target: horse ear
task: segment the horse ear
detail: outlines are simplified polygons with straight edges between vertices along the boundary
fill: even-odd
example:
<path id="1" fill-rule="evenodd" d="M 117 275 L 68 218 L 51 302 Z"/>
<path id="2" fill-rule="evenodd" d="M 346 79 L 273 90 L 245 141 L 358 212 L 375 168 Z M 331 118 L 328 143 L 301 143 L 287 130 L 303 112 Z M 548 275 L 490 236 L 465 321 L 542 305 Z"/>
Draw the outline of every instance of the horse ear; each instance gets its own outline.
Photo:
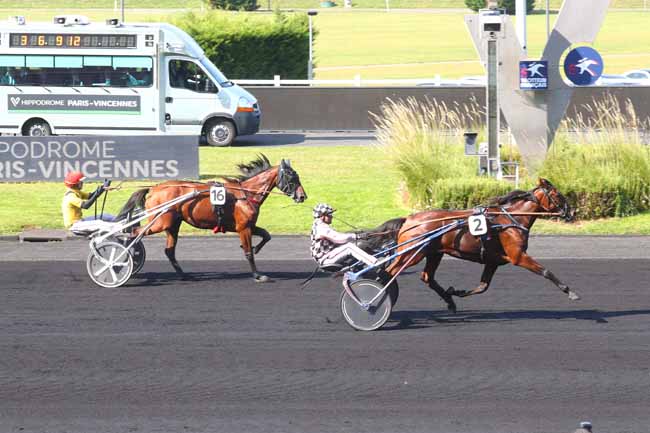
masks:
<path id="1" fill-rule="evenodd" d="M 289 167 L 290 169 L 291 165 L 290 159 L 287 159 L 286 162 L 287 167 Z"/>
<path id="2" fill-rule="evenodd" d="M 537 186 L 540 187 L 544 186 L 545 185 L 547 181 L 544 179 L 540 177 L 538 179 Z"/>
<path id="3" fill-rule="evenodd" d="M 285 160 L 283 159 L 282 158 L 280 165 L 281 168 L 287 167 L 285 166 L 287 165 Z"/>

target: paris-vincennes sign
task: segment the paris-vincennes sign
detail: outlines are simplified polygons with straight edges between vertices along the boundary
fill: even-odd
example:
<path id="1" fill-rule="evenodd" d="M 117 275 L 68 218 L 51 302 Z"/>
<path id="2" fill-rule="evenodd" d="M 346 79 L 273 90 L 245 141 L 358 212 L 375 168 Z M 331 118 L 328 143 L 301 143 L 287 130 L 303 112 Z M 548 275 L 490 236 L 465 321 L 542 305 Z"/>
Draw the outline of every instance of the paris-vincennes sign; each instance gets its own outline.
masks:
<path id="1" fill-rule="evenodd" d="M 73 170 L 81 171 L 89 179 L 145 179 L 156 180 L 189 178 L 197 180 L 199 175 L 198 158 L 198 140 L 196 136 L 147 135 L 149 136 L 70 136 L 20 137 L 0 136 L 0 182 L 51 181 L 62 181 L 67 172 Z"/>

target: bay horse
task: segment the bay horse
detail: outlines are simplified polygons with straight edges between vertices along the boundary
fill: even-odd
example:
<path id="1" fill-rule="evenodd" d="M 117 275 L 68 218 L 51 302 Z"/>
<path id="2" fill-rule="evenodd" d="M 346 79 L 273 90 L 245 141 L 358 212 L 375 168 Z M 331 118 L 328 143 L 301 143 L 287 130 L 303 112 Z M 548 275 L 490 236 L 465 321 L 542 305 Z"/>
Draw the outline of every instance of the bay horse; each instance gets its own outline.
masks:
<path id="1" fill-rule="evenodd" d="M 115 220 L 127 218 L 130 213 L 137 209 L 153 209 L 187 193 L 196 192 L 196 196 L 175 205 L 158 219 L 143 235 L 149 235 L 165 231 L 167 236 L 165 253 L 178 275 L 186 276 L 176 259 L 175 253 L 180 225 L 185 222 L 197 228 L 226 232 L 238 232 L 244 254 L 250 265 L 253 278 L 258 282 L 266 282 L 270 279 L 257 271 L 254 257 L 271 238 L 269 232 L 256 224 L 261 207 L 273 189 L 277 187 L 281 192 L 290 197 L 297 203 L 302 203 L 307 197 L 298 174 L 291 166 L 289 161 L 283 159 L 278 166 L 272 166 L 265 155 L 260 154 L 256 160 L 237 166 L 241 174 L 236 176 L 220 176 L 226 189 L 226 202 L 223 208 L 223 215 L 217 215 L 210 201 L 209 188 L 214 183 L 168 181 L 134 192 L 119 213 Z M 252 244 L 252 235 L 261 236 L 261 240 L 256 246 Z M 137 236 L 144 227 L 137 227 L 132 235 Z"/>
<path id="2" fill-rule="evenodd" d="M 393 224 L 397 223 L 401 227 L 377 235 L 386 238 L 372 239 L 372 243 L 380 243 L 387 238 L 394 240 L 398 245 L 439 228 L 453 221 L 461 221 L 476 213 L 483 213 L 488 223 L 488 233 L 483 237 L 474 236 L 469 231 L 467 224 L 462 225 L 439 236 L 419 252 L 415 249 L 398 256 L 385 270 L 391 277 L 426 258 L 424 269 L 420 278 L 445 301 L 449 310 L 455 313 L 457 308 L 452 296 L 463 297 L 480 294 L 487 291 L 494 274 L 499 266 L 509 263 L 529 270 L 550 280 L 572 300 L 576 300 L 580 297 L 557 278 L 553 273 L 527 254 L 529 232 L 537 217 L 550 214 L 571 221 L 574 215 L 569 206 L 565 197 L 546 179 L 539 179 L 537 186 L 529 191 L 516 190 L 503 197 L 496 197 L 496 204 L 471 210 L 435 210 L 416 213 L 402 219 L 390 220 Z M 484 264 L 480 284 L 472 290 L 457 290 L 450 286 L 446 291 L 435 279 L 435 273 L 444 254 L 458 258 Z M 398 247 L 398 251 L 408 248 L 408 244 Z"/>

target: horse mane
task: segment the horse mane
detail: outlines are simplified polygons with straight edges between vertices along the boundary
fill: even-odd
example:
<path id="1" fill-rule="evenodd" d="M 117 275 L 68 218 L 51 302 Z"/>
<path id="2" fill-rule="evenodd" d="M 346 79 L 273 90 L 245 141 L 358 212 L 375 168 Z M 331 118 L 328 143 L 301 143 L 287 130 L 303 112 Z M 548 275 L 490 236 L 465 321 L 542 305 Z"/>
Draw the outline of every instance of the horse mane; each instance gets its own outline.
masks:
<path id="1" fill-rule="evenodd" d="M 502 205 L 509 204 L 513 202 L 524 200 L 534 200 L 534 195 L 529 191 L 515 190 L 503 196 L 498 196 L 493 198 L 489 200 L 490 204 L 497 205 Z"/>
<path id="2" fill-rule="evenodd" d="M 220 178 L 230 182 L 240 182 L 245 181 L 271 168 L 271 165 L 268 159 L 265 155 L 260 153 L 255 160 L 253 160 L 248 163 L 243 163 L 236 165 L 241 174 L 239 175 L 219 175 Z"/>

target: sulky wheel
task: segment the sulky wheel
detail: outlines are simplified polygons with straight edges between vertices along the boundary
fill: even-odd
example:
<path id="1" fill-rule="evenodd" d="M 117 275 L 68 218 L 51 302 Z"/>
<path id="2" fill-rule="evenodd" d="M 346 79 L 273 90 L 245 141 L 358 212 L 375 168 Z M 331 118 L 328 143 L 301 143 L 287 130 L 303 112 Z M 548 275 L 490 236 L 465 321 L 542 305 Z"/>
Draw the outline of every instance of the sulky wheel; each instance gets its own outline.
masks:
<path id="1" fill-rule="evenodd" d="M 133 259 L 134 265 L 133 274 L 137 274 L 141 270 L 144 265 L 146 258 L 146 251 L 144 245 L 142 241 L 137 241 L 130 250 Z"/>
<path id="2" fill-rule="evenodd" d="M 399 287 L 397 281 L 395 280 L 389 287 L 387 290 L 389 294 L 391 301 L 392 306 L 390 307 L 394 307 L 396 305 L 399 295 Z"/>
<path id="3" fill-rule="evenodd" d="M 344 290 L 341 296 L 340 304 L 343 317 L 350 326 L 358 330 L 367 331 L 375 330 L 381 327 L 389 318 L 392 308 L 391 297 L 384 293 L 370 305 L 367 304 L 381 292 L 383 285 L 375 280 L 362 279 L 351 283 L 350 288 L 363 305 L 360 305 Z"/>
<path id="4" fill-rule="evenodd" d="M 133 260 L 134 267 L 132 272 L 132 276 L 136 274 L 141 270 L 144 265 L 146 258 L 146 252 L 145 247 L 142 240 L 138 240 L 129 250 Z M 123 238 L 120 243 L 125 246 L 128 246 L 132 240 L 128 238 Z"/>
<path id="5" fill-rule="evenodd" d="M 393 277 L 385 272 L 375 272 L 371 271 L 365 274 L 366 277 L 374 279 L 383 285 L 387 284 L 391 279 Z M 399 297 L 399 287 L 396 278 L 387 289 L 390 296 L 391 300 L 392 307 L 396 307 L 395 306 Z"/>
<path id="6" fill-rule="evenodd" d="M 105 241 L 97 245 L 91 245 L 91 249 L 87 261 L 87 270 L 90 277 L 94 282 L 100 286 L 107 288 L 112 288 L 119 287 L 126 283 L 133 273 L 134 265 L 133 258 L 124 245 L 118 242 L 110 241 Z"/>

